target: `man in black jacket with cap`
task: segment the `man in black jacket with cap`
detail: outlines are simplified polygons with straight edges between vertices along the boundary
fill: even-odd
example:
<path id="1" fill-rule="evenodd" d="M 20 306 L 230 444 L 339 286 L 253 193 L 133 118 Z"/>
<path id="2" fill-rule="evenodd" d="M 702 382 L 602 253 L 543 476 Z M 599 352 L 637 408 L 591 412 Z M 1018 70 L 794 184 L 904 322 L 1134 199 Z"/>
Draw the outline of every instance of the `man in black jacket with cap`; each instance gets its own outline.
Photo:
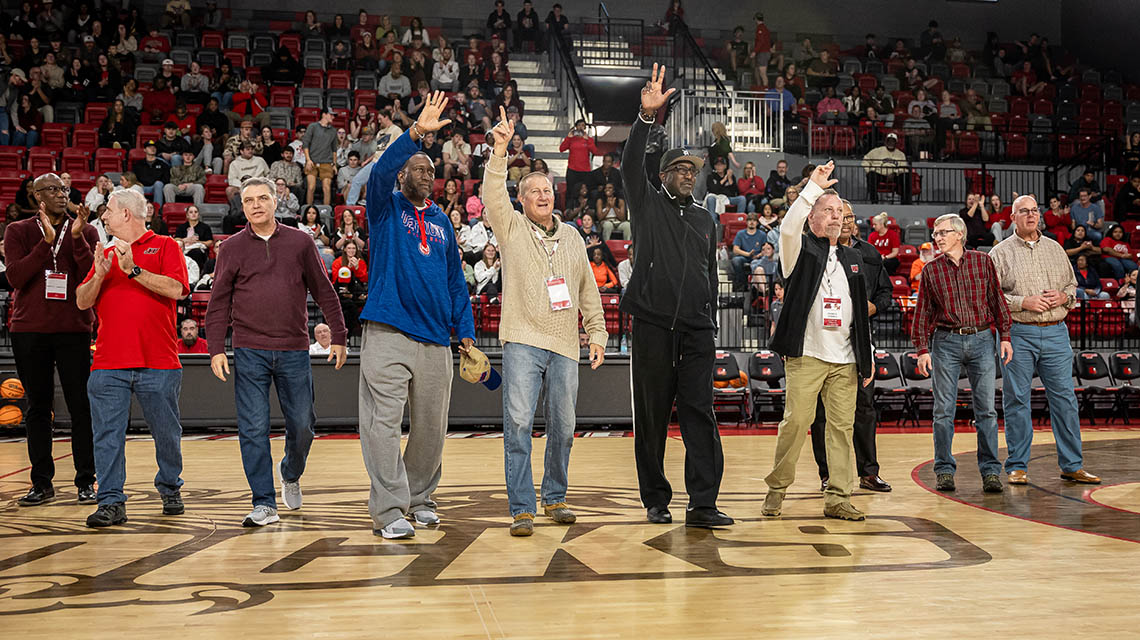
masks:
<path id="1" fill-rule="evenodd" d="M 718 273 L 716 258 L 716 225 L 708 211 L 694 202 L 691 191 L 704 161 L 681 148 L 667 151 L 660 162 L 661 192 L 652 188 L 646 176 L 644 164 L 648 133 L 657 113 L 674 89 L 661 92 L 665 69 L 654 64 L 652 76 L 641 93 L 641 109 L 631 131 L 623 153 L 622 174 L 638 249 L 632 275 L 620 305 L 623 312 L 633 316 L 631 367 L 636 461 L 641 497 L 649 522 L 669 524 L 672 490 L 664 472 L 665 443 L 672 404 L 676 401 L 681 434 L 686 449 L 685 481 L 689 499 L 686 526 L 711 527 L 731 525 L 734 521 L 715 507 L 723 470 L 723 453 L 712 406 Z"/>
<path id="2" fill-rule="evenodd" d="M 860 488 L 878 492 L 891 492 L 891 486 L 879 477 L 876 444 L 877 413 L 874 404 L 874 382 L 858 389 L 853 435 L 857 474 Z M 892 297 L 892 285 L 884 268 L 881 256 L 873 245 L 855 237 L 855 215 L 849 202 L 842 200 L 843 210 L 842 226 L 838 244 L 856 249 L 863 261 L 864 279 L 867 284 L 868 302 L 867 312 L 870 318 L 889 307 Z M 811 437 L 813 452 L 820 474 L 822 491 L 826 491 L 829 475 L 824 433 L 826 418 L 822 397 L 819 399 L 815 420 L 811 426 Z"/>
<path id="3" fill-rule="evenodd" d="M 778 516 L 788 487 L 794 482 L 795 468 L 807 431 L 815 417 L 818 397 L 822 394 L 826 416 L 825 438 L 830 477 L 825 496 L 824 516 L 848 520 L 864 520 L 864 515 L 849 502 L 854 483 L 852 435 L 858 385 L 870 383 L 872 366 L 865 272 L 858 250 L 837 244 L 842 228 L 842 201 L 832 187 L 833 161 L 815 168 L 781 225 L 780 246 L 781 272 L 786 281 L 784 307 L 771 342 L 772 349 L 784 356 L 787 386 L 784 419 L 780 422 L 773 471 L 764 479 L 769 487 L 761 512 L 767 516 Z M 806 218 L 809 229 L 801 232 Z"/>

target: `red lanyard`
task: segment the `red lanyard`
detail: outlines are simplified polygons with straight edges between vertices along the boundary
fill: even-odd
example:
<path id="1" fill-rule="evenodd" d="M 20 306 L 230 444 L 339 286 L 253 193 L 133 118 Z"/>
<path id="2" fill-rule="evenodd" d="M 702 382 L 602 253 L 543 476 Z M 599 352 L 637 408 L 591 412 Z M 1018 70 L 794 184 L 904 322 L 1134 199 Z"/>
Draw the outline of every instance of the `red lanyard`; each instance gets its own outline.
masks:
<path id="1" fill-rule="evenodd" d="M 422 254 L 426 255 L 430 254 L 430 248 L 427 242 L 426 226 L 425 222 L 426 212 L 433 204 L 429 199 L 425 199 L 425 205 L 423 209 L 416 208 L 413 204 L 414 211 L 420 234 L 420 250 Z"/>

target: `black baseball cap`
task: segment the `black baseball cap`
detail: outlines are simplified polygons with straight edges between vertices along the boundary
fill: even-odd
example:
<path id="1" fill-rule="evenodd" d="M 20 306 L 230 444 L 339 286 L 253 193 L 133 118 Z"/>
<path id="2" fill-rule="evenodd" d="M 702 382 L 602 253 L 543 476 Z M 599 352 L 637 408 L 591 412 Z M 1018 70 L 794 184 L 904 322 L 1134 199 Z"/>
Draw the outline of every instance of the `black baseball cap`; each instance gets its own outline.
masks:
<path id="1" fill-rule="evenodd" d="M 682 148 L 675 148 L 666 152 L 663 156 L 660 163 L 660 172 L 664 172 L 671 166 L 680 162 L 689 162 L 693 164 L 695 169 L 699 171 L 703 167 L 704 161 L 689 150 Z"/>

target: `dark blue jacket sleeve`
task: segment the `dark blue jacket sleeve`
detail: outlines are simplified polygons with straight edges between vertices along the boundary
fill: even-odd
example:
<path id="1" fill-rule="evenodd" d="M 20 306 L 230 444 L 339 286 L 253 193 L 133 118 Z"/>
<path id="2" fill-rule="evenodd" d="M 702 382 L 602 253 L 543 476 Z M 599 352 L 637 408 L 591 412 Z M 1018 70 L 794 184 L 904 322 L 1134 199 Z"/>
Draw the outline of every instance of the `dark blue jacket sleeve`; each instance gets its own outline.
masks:
<path id="1" fill-rule="evenodd" d="M 409 158 L 421 149 L 420 143 L 412 141 L 410 131 L 405 131 L 384 150 L 372 169 L 367 182 L 367 214 L 370 224 L 380 221 L 389 211 L 385 204 L 391 202 L 390 195 L 393 189 L 397 175 Z"/>
<path id="2" fill-rule="evenodd" d="M 451 323 L 459 339 L 468 338 L 475 339 L 472 309 L 457 243 L 454 234 L 448 234 L 446 250 L 447 254 L 448 286 L 452 301 L 452 308 Z"/>

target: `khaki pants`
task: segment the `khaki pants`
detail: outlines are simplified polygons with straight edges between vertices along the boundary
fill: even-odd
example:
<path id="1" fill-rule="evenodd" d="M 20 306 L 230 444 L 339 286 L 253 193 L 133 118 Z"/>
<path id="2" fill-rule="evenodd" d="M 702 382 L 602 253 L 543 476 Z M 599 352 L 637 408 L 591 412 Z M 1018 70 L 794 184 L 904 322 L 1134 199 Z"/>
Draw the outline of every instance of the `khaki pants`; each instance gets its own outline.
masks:
<path id="1" fill-rule="evenodd" d="M 848 502 L 854 486 L 853 451 L 852 438 L 858 380 L 855 364 L 831 364 L 809 356 L 787 358 L 785 366 L 787 388 L 784 417 L 779 426 L 774 468 L 765 480 L 772 491 L 784 493 L 795 479 L 795 470 L 808 430 L 815 418 L 817 401 L 821 394 L 826 413 L 825 446 L 829 471 L 829 486 L 825 493 L 825 504 L 829 505 Z"/>

